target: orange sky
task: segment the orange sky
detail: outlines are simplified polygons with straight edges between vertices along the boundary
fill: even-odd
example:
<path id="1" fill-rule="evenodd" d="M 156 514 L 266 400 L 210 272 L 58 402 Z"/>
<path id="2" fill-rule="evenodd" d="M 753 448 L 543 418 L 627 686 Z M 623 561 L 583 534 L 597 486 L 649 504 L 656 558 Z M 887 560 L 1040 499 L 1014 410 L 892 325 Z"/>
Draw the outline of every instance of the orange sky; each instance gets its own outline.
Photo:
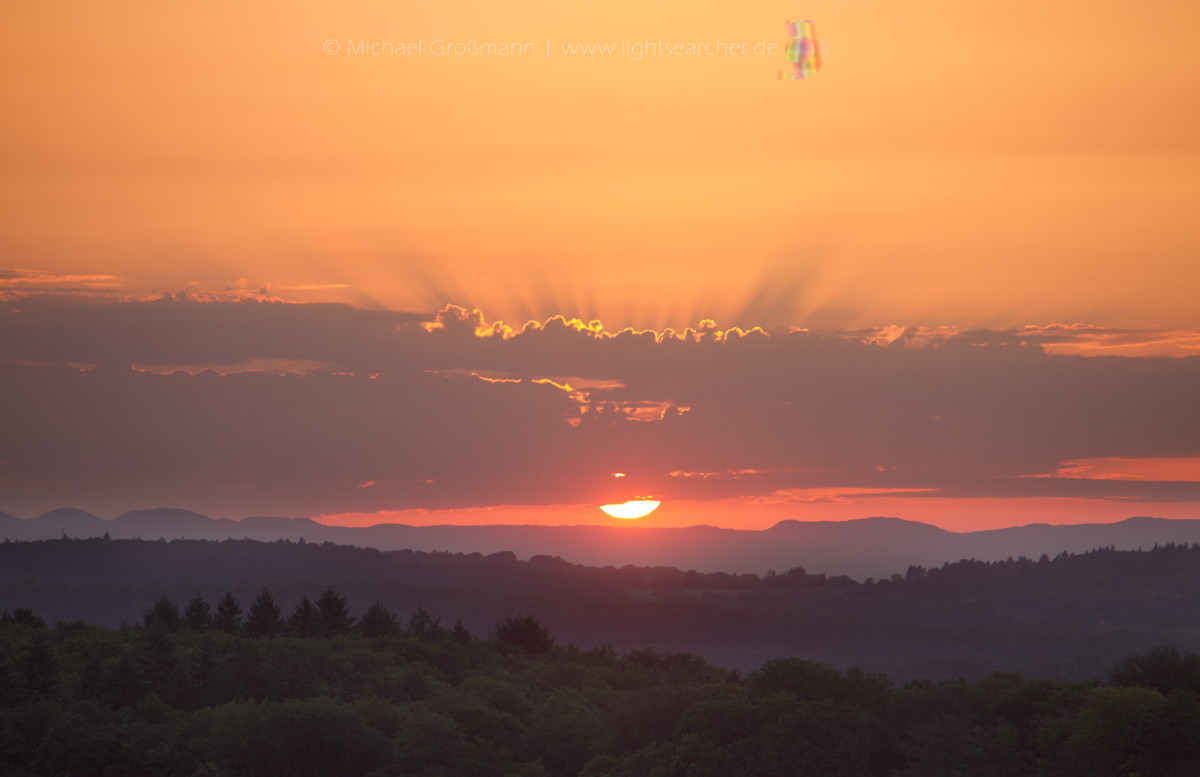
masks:
<path id="1" fill-rule="evenodd" d="M 909 327 L 909 345 L 977 328 L 1022 330 L 1055 353 L 1186 354 L 1200 352 L 1200 58 L 1195 55 L 1200 3 L 1032 2 L 668 2 L 231 3 L 175 4 L 116 0 L 102 4 L 6 3 L 0 13 L 7 36 L 0 67 L 0 301 L 48 291 L 139 299 L 181 290 L 204 300 L 248 296 L 428 314 L 452 303 L 514 325 L 559 314 L 602 320 L 606 329 L 697 325 L 862 330 L 862 339 L 887 344 Z M 897 515 L 955 528 L 1049 520 L 1068 522 L 1142 514 L 1195 518 L 1194 502 L 1140 503 L 1076 499 L 941 499 L 862 495 L 803 504 L 803 516 Z M 805 81 L 778 80 L 784 56 L 755 55 L 755 45 L 783 45 L 785 19 L 812 19 L 823 45 L 825 68 Z M 1141 472 L 1194 471 L 1193 447 L 1143 451 L 1151 466 L 1124 457 L 1060 463 L 1059 477 L 1148 477 Z M 647 521 L 768 526 L 799 508 L 699 502 L 662 508 Z M 686 56 L 570 55 L 575 44 L 745 43 L 746 55 Z M 508 521 L 606 522 L 592 507 L 493 508 Z M 437 42 L 524 43 L 530 54 L 506 57 L 437 55 Z M 417 523 L 476 522 L 477 510 L 437 514 L 387 513 Z M 359 41 L 417 44 L 418 54 L 354 54 Z M 281 355 L 242 365 L 308 369 L 322 362 Z M 375 523 L 374 514 L 328 519 Z M 160 373 L 187 363 L 144 364 Z"/>
<path id="2" fill-rule="evenodd" d="M 957 532 L 979 531 L 1034 523 L 1065 524 L 1110 523 L 1138 515 L 1172 519 L 1200 519 L 1200 505 L 1194 502 L 1139 502 L 1066 498 L 1044 499 L 970 499 L 871 497 L 830 494 L 828 500 L 806 504 L 756 505 L 734 500 L 707 502 L 667 502 L 645 518 L 629 520 L 611 518 L 592 505 L 521 506 L 427 511 L 415 510 L 374 513 L 354 513 L 314 516 L 316 520 L 331 525 L 361 527 L 387 523 L 398 523 L 417 526 L 521 524 L 674 527 L 705 525 L 755 530 L 766 529 L 782 520 L 837 521 L 882 516 L 917 521 Z"/>
<path id="3" fill-rule="evenodd" d="M 1197 4 L 877 2 L 642 3 L 204 3 L 6 4 L 0 15 L 11 34 L 0 56 L 0 209 L 0 242 L 7 266 L 64 275 L 103 274 L 129 292 L 269 287 L 284 298 L 423 310 L 454 301 L 512 322 L 559 313 L 602 318 L 608 326 L 694 324 L 703 315 L 721 323 L 831 327 L 900 325 L 1015 326 L 1056 322 L 1200 329 L 1193 291 L 1200 281 L 1198 86 L 1200 69 L 1192 38 L 1200 17 Z M 782 42 L 784 19 L 812 18 L 826 46 L 825 69 L 805 81 L 776 81 L 781 57 L 590 57 L 561 55 L 564 44 L 625 40 Z M 438 39 L 531 42 L 539 54 L 523 58 L 435 57 L 428 49 Z M 350 41 L 420 42 L 420 56 L 373 57 L 348 53 Z"/>

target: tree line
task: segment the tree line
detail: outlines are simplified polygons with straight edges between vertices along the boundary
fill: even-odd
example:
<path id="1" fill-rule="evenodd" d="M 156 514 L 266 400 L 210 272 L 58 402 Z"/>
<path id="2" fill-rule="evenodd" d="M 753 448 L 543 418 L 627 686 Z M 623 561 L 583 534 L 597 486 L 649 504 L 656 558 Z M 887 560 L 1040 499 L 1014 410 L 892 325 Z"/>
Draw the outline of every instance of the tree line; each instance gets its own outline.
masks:
<path id="1" fill-rule="evenodd" d="M 330 637 L 357 633 L 367 638 L 412 634 L 422 639 L 436 639 L 447 636 L 464 642 L 471 638 L 460 618 L 451 629 L 442 628 L 440 619 L 432 616 L 419 606 L 403 627 L 396 615 L 376 600 L 359 619 L 353 615 L 346 598 L 330 585 L 313 601 L 305 594 L 286 618 L 268 588 L 264 587 L 244 615 L 240 602 L 229 592 L 218 601 L 214 610 L 199 593 L 190 600 L 182 612 L 166 594 L 162 596 L 143 614 L 142 625 L 147 628 L 161 628 L 171 633 L 183 631 L 198 633 L 213 631 L 256 639 L 263 639 L 286 635 L 302 637 Z"/>
<path id="2" fill-rule="evenodd" d="M 92 540 L 0 543 L 0 609 L 31 605 L 49 621 L 81 619 L 110 626 L 143 622 L 146 608 L 165 592 L 184 616 L 198 591 L 215 619 L 227 592 L 237 602 L 248 635 L 314 633 L 324 628 L 290 616 L 304 597 L 314 609 L 328 583 L 334 583 L 353 611 L 355 628 L 393 627 L 366 614 L 376 602 L 398 615 L 402 631 L 417 607 L 442 618 L 448 632 L 458 617 L 471 632 L 484 633 L 511 613 L 533 612 L 560 640 L 586 646 L 680 645 L 747 672 L 776 657 L 807 654 L 844 669 L 857 665 L 898 679 L 980 677 L 995 669 L 1060 680 L 1085 680 L 1120 658 L 1162 644 L 1200 653 L 1200 546 L 1170 544 L 1145 552 L 1099 549 L 1093 552 L 991 562 L 964 560 L 865 583 L 792 569 L 770 576 L 706 574 L 669 568 L 594 568 L 542 556 L 520 562 L 514 554 L 389 553 L 320 542 Z M 250 617 L 264 586 L 282 611 L 278 617 Z"/>

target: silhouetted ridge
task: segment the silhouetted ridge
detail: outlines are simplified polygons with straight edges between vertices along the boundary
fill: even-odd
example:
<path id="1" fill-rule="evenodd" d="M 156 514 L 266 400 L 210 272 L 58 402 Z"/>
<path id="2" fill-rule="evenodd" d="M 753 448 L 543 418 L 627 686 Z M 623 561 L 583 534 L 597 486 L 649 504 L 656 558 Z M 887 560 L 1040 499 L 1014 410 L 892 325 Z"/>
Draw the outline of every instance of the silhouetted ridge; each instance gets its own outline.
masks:
<path id="1" fill-rule="evenodd" d="M 207 529 L 222 522 L 189 510 L 174 508 L 157 508 L 151 509 L 130 511 L 123 513 L 112 520 L 113 525 L 147 533 L 142 537 L 147 538 L 155 531 L 165 527 L 175 530 L 194 529 Z"/>
<path id="2" fill-rule="evenodd" d="M 809 531 L 832 530 L 862 530 L 866 529 L 900 531 L 908 530 L 952 534 L 946 530 L 929 524 L 893 517 L 876 516 L 842 521 L 802 521 L 791 519 L 784 519 L 770 527 L 765 531 Z"/>
<path id="3" fill-rule="evenodd" d="M 839 522 L 782 520 L 766 530 L 742 530 L 703 526 L 660 528 L 636 526 L 538 526 L 534 525 L 418 526 L 383 524 L 362 528 L 328 526 L 306 518 L 252 517 L 239 521 L 209 518 L 188 510 L 163 508 L 128 512 L 109 522 L 74 509 L 56 510 L 32 520 L 0 521 L 0 538 L 14 540 L 58 539 L 64 532 L 73 539 L 108 535 L 114 539 L 239 539 L 329 542 L 382 549 L 492 553 L 515 552 L 518 557 L 557 556 L 569 562 L 598 566 L 665 566 L 709 572 L 763 573 L 801 567 L 811 572 L 856 577 L 888 577 L 913 565 L 932 567 L 966 558 L 993 560 L 1067 551 L 1077 553 L 1100 547 L 1132 549 L 1170 542 L 1200 542 L 1200 521 L 1137 517 L 1115 523 L 1060 526 L 1044 524 L 961 533 L 898 518 L 875 517 Z"/>
<path id="4" fill-rule="evenodd" d="M 31 523 L 55 530 L 65 531 L 68 536 L 76 536 L 82 532 L 86 536 L 91 536 L 95 531 L 103 532 L 107 522 L 96 516 L 75 508 L 60 508 L 40 515 L 32 519 Z"/>

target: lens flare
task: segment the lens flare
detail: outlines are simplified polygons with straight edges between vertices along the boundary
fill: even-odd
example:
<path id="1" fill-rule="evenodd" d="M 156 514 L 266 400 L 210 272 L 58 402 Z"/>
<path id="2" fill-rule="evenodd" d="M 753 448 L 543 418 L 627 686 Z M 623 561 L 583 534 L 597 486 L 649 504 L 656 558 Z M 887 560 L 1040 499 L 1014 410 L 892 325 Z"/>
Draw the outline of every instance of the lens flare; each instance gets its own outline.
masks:
<path id="1" fill-rule="evenodd" d="M 792 64 L 790 73 L 785 75 L 783 71 L 778 71 L 778 77 L 792 80 L 805 78 L 813 75 L 820 70 L 822 65 L 821 46 L 816 37 L 815 26 L 811 20 L 793 20 L 786 23 L 789 37 L 785 47 L 785 54 Z"/>
<path id="2" fill-rule="evenodd" d="M 623 519 L 634 519 L 643 517 L 653 511 L 660 505 L 660 501 L 642 500 L 632 500 L 620 504 L 604 505 L 599 508 L 612 517 Z"/>

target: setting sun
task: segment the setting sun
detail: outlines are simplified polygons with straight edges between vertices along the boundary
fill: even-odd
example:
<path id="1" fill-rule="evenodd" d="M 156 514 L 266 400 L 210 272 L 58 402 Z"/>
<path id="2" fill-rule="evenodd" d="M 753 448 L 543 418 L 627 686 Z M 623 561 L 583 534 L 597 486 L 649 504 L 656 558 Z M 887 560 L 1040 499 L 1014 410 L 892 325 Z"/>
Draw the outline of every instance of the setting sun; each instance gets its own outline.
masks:
<path id="1" fill-rule="evenodd" d="M 634 519 L 643 517 L 652 512 L 660 505 L 660 501 L 642 500 L 632 500 L 620 504 L 604 505 L 599 508 L 614 518 L 627 519 Z"/>

